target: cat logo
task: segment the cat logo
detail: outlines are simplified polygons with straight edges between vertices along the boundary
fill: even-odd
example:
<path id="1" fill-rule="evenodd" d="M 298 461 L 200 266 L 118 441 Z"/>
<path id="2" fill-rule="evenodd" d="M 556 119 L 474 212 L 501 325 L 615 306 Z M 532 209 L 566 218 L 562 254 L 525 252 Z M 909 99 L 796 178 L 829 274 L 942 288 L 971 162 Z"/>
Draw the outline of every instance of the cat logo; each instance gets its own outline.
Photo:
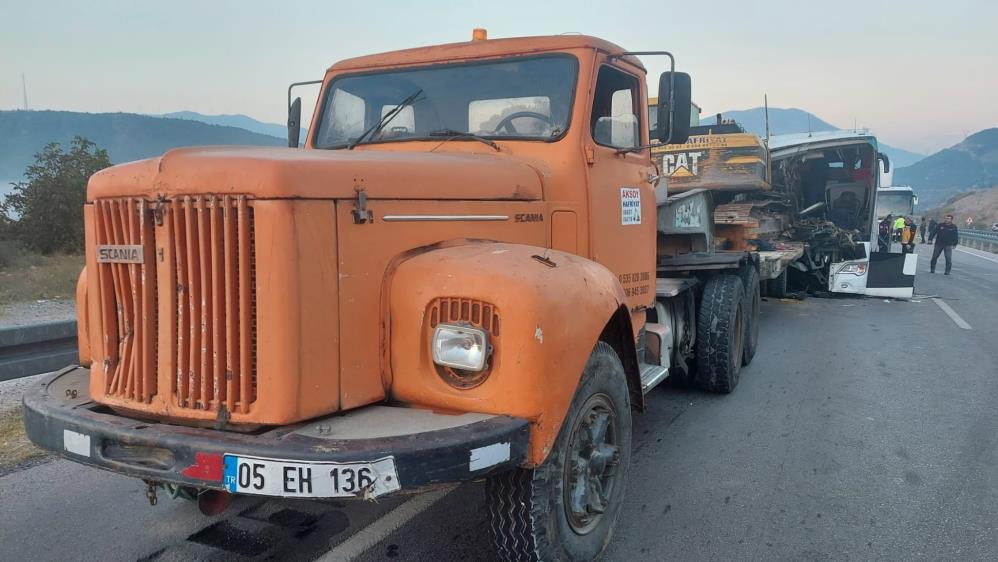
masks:
<path id="1" fill-rule="evenodd" d="M 704 154 L 704 151 L 692 151 L 690 152 L 671 154 L 664 154 L 662 160 L 662 167 L 668 177 L 687 177 L 699 175 L 699 161 Z"/>
<path id="2" fill-rule="evenodd" d="M 121 263 L 144 264 L 144 257 L 143 246 L 139 245 L 97 245 L 96 250 L 98 263 Z"/>

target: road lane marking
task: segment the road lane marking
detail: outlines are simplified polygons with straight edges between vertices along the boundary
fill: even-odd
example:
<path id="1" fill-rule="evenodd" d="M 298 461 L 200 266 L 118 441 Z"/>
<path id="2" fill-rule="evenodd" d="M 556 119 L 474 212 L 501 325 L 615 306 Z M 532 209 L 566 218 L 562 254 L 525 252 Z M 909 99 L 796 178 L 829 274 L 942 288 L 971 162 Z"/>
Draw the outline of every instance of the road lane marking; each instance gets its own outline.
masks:
<path id="1" fill-rule="evenodd" d="M 956 250 L 963 253 L 977 257 L 981 259 L 996 263 L 998 263 L 998 259 L 993 258 L 986 256 L 980 254 L 975 252 L 971 252 L 961 248 L 955 247 Z"/>
<path id="2" fill-rule="evenodd" d="M 939 298 L 933 298 L 933 300 L 937 306 L 953 320 L 956 325 L 962 329 L 969 330 L 973 328 L 953 310 L 949 305 Z"/>
<path id="3" fill-rule="evenodd" d="M 338 545 L 319 558 L 316 562 L 340 562 L 357 558 L 419 514 L 423 512 L 456 488 L 457 487 L 435 490 L 418 495 L 398 506 Z"/>

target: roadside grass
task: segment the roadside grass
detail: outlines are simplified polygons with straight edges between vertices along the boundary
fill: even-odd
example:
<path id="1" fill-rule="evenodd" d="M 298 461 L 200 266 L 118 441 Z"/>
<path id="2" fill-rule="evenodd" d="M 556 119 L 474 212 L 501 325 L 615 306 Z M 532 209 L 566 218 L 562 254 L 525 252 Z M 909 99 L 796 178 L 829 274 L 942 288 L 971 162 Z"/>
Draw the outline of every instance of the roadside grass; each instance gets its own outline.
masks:
<path id="1" fill-rule="evenodd" d="M 45 456 L 47 453 L 33 445 L 25 434 L 21 406 L 12 409 L 0 412 L 0 474 L 4 474 L 17 467 L 35 459 Z"/>
<path id="2" fill-rule="evenodd" d="M 76 282 L 84 263 L 84 257 L 80 255 L 58 255 L 46 256 L 27 252 L 0 241 L 0 305 L 41 300 L 61 299 L 72 299 L 75 295 Z"/>

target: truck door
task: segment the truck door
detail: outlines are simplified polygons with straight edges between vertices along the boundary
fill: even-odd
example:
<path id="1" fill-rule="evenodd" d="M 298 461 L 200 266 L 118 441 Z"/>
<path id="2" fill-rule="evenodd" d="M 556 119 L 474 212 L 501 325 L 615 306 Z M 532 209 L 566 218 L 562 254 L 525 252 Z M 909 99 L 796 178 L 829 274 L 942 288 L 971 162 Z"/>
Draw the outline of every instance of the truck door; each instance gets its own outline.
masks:
<path id="1" fill-rule="evenodd" d="M 591 259 L 604 265 L 618 276 L 627 297 L 635 327 L 644 324 L 636 317 L 655 302 L 655 191 L 648 179 L 654 169 L 647 151 L 625 152 L 620 150 L 639 146 L 646 135 L 642 130 L 643 97 L 638 76 L 604 64 L 597 75 L 590 121 L 590 136 L 584 142 L 589 158 L 589 202 Z"/>

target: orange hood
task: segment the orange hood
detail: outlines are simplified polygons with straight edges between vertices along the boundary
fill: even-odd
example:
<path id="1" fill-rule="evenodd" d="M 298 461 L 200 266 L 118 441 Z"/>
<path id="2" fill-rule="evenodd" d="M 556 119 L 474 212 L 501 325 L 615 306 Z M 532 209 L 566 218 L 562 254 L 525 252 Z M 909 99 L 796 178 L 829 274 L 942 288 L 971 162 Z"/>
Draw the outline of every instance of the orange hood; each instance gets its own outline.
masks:
<path id="1" fill-rule="evenodd" d="M 87 200 L 128 196 L 189 195 L 201 193 L 226 194 L 245 194 L 256 198 L 331 199 L 356 197 L 356 188 L 363 187 L 369 199 L 536 200 L 542 198 L 542 182 L 537 169 L 507 154 L 403 152 L 376 150 L 325 150 L 226 146 L 222 147 L 195 147 L 171 150 L 163 156 L 114 166 L 95 174 L 88 185 Z"/>

